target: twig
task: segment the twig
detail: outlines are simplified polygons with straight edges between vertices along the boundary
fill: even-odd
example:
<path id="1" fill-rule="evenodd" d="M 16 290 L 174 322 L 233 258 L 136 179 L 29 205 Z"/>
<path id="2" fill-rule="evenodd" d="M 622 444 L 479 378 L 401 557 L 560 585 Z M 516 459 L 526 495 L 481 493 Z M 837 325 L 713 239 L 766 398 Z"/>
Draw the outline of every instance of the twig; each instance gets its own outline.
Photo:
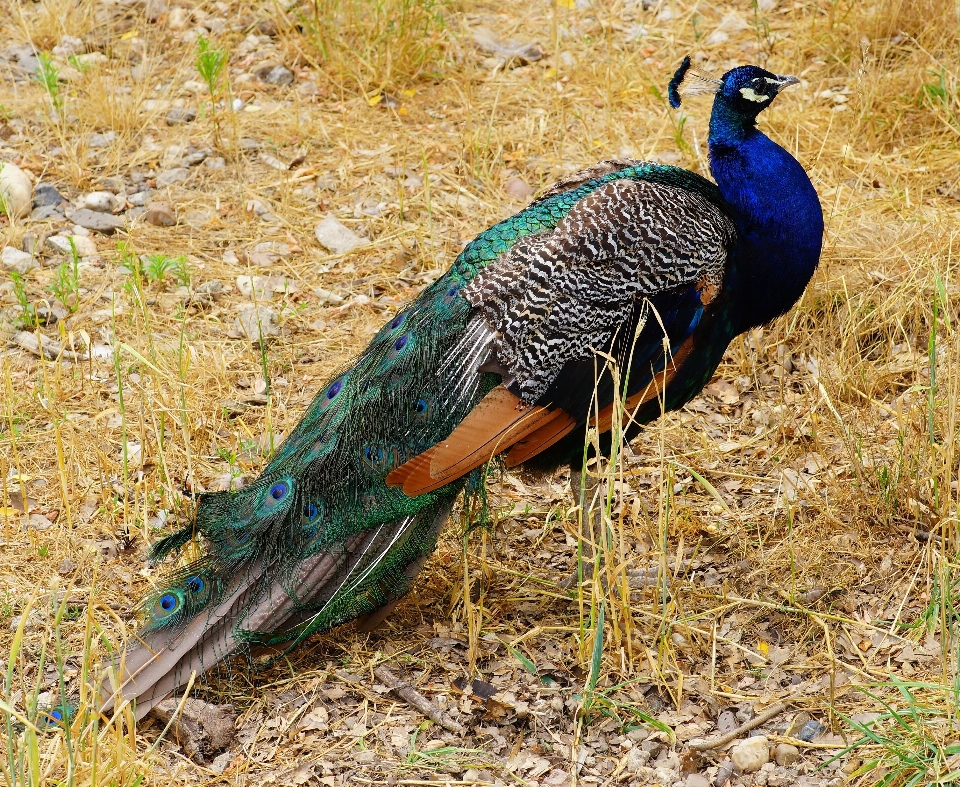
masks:
<path id="1" fill-rule="evenodd" d="M 694 739 L 687 744 L 689 748 L 698 751 L 707 751 L 721 747 L 748 731 L 767 722 L 787 709 L 788 703 L 780 700 L 772 705 L 760 714 L 751 719 L 739 727 L 721 736 L 710 739 Z"/>
<path id="2" fill-rule="evenodd" d="M 435 723 L 447 730 L 461 735 L 465 733 L 464 727 L 457 722 L 444 716 L 436 706 L 410 685 L 398 677 L 382 664 L 374 668 L 374 675 L 400 697 L 422 713 Z"/>

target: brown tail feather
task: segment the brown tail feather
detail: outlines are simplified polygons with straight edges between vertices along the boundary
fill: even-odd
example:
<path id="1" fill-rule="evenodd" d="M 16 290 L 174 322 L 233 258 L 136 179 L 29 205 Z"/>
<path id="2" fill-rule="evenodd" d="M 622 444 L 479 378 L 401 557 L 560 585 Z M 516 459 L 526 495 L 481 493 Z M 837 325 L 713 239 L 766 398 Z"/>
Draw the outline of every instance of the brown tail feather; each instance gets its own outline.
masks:
<path id="1" fill-rule="evenodd" d="M 576 424 L 572 417 L 563 411 L 558 409 L 554 418 L 513 446 L 507 454 L 506 463 L 509 468 L 522 463 L 550 447 L 568 434 L 575 428 Z"/>
<path id="2" fill-rule="evenodd" d="M 466 417 L 446 439 L 391 473 L 388 477 L 388 484 L 397 485 L 402 477 L 404 494 L 412 497 L 432 491 L 478 467 L 554 418 L 554 413 L 546 408 L 527 405 L 503 386 L 499 386 L 491 391 Z M 407 468 L 414 462 L 418 463 L 415 468 Z"/>

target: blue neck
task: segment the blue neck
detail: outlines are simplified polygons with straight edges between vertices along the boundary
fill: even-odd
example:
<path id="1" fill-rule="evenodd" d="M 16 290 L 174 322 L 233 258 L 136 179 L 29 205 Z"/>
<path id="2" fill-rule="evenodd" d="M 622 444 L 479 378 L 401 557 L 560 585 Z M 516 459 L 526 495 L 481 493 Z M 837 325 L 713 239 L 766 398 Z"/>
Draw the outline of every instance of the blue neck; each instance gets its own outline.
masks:
<path id="1" fill-rule="evenodd" d="M 709 147 L 711 171 L 738 227 L 738 245 L 734 256 L 738 294 L 738 311 L 742 316 L 741 331 L 765 323 L 788 311 L 800 297 L 816 269 L 820 257 L 823 229 L 823 215 L 816 192 L 801 165 L 786 151 L 756 129 L 754 117 L 745 116 L 735 110 L 721 94 L 715 98 L 710 124 Z"/>

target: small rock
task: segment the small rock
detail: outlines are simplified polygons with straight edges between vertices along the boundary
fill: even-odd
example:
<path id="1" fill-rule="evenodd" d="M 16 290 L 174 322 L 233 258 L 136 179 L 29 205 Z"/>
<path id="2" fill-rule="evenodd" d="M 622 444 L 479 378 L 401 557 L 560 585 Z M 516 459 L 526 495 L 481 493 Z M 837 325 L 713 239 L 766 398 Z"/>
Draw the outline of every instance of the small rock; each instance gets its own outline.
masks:
<path id="1" fill-rule="evenodd" d="M 186 167 L 181 166 L 166 170 L 159 173 L 156 178 L 156 183 L 158 188 L 163 188 L 183 182 L 190 176 L 190 170 Z"/>
<path id="2" fill-rule="evenodd" d="M 280 86 L 284 86 L 292 84 L 294 80 L 294 73 L 282 65 L 277 65 L 265 73 L 260 76 L 261 80 L 268 84 Z"/>
<path id="3" fill-rule="evenodd" d="M 746 739 L 732 748 L 730 754 L 733 762 L 743 773 L 750 773 L 758 770 L 770 760 L 769 741 L 765 736 L 754 736 Z"/>
<path id="4" fill-rule="evenodd" d="M 105 234 L 113 234 L 116 230 L 124 227 L 124 222 L 123 218 L 107 213 L 89 210 L 84 208 L 68 214 L 68 218 L 74 223 L 84 228 Z"/>
<path id="5" fill-rule="evenodd" d="M 354 232 L 345 226 L 332 215 L 328 214 L 315 228 L 315 235 L 319 244 L 329 251 L 335 254 L 344 254 L 359 246 L 363 245 L 364 241 Z"/>
<path id="6" fill-rule="evenodd" d="M 42 221 L 46 220 L 57 221 L 61 221 L 65 220 L 65 216 L 63 210 L 55 206 L 44 206 L 33 209 L 30 216 L 30 221 Z"/>
<path id="7" fill-rule="evenodd" d="M 39 531 L 44 531 L 49 529 L 54 526 L 54 523 L 46 517 L 36 513 L 31 513 L 26 523 L 26 528 Z"/>
<path id="8" fill-rule="evenodd" d="M 504 182 L 503 187 L 504 191 L 509 195 L 516 198 L 525 200 L 530 198 L 534 192 L 533 188 L 521 178 L 517 177 L 510 177 Z"/>
<path id="9" fill-rule="evenodd" d="M 774 750 L 774 759 L 777 765 L 785 767 L 791 766 L 800 759 L 800 752 L 797 747 L 786 743 L 779 743 Z"/>
<path id="10" fill-rule="evenodd" d="M 233 760 L 235 755 L 228 751 L 225 752 L 215 757 L 208 766 L 210 770 L 218 774 L 222 774 L 229 766 Z"/>
<path id="11" fill-rule="evenodd" d="M 801 728 L 796 737 L 805 742 L 811 742 L 822 734 L 827 730 L 826 726 L 815 720 L 808 720 Z"/>
<path id="12" fill-rule="evenodd" d="M 130 195 L 127 199 L 130 204 L 136 207 L 143 207 L 148 203 L 151 192 L 149 191 L 139 191 Z"/>
<path id="13" fill-rule="evenodd" d="M 34 189 L 33 194 L 33 207 L 39 207 L 58 206 L 67 204 L 67 199 L 57 191 L 57 190 L 51 183 L 38 183 Z"/>
<path id="14" fill-rule="evenodd" d="M 724 761 L 719 765 L 717 773 L 714 779 L 714 787 L 724 787 L 733 777 L 736 770 L 736 767 L 732 761 Z"/>
<path id="15" fill-rule="evenodd" d="M 730 710 L 725 710 L 717 718 L 717 729 L 721 734 L 725 734 L 731 731 L 737 727 L 737 720 L 734 712 Z"/>
<path id="16" fill-rule="evenodd" d="M 218 157 L 208 157 L 203 162 L 203 166 L 215 170 L 221 170 L 226 168 L 225 158 L 217 156 Z"/>
<path id="17" fill-rule="evenodd" d="M 710 787 L 709 779 L 702 775 L 697 773 L 691 773 L 685 778 L 684 787 Z"/>
<path id="18" fill-rule="evenodd" d="M 58 573 L 63 576 L 67 576 L 73 573 L 77 569 L 77 564 L 67 557 L 66 559 L 62 560 L 58 568 Z"/>
<path id="19" fill-rule="evenodd" d="M 63 235 L 52 235 L 47 238 L 45 242 L 48 248 L 57 253 L 68 255 L 72 255 L 74 249 L 79 257 L 89 257 L 97 255 L 97 249 L 95 241 L 90 236 L 76 235 L 65 236 Z"/>
<path id="20" fill-rule="evenodd" d="M 29 254 L 34 255 L 39 251 L 39 240 L 36 234 L 31 232 L 26 232 L 21 239 L 21 250 Z"/>
<path id="21" fill-rule="evenodd" d="M 170 203 L 162 201 L 155 201 L 147 204 L 143 219 L 149 224 L 160 227 L 167 227 L 176 225 L 176 217 Z"/>
<path id="22" fill-rule="evenodd" d="M 208 148 L 194 150 L 188 151 L 181 161 L 182 166 L 190 167 L 195 166 L 203 162 L 212 152 L 212 150 Z"/>
<path id="23" fill-rule="evenodd" d="M 62 59 L 66 59 L 71 55 L 82 53 L 85 47 L 83 42 L 80 38 L 68 35 L 63 37 L 59 44 L 52 49 L 53 54 Z"/>
<path id="24" fill-rule="evenodd" d="M 43 325 L 53 325 L 66 318 L 69 313 L 61 306 L 55 302 L 49 306 L 44 303 L 37 306 L 35 312 L 38 319 Z"/>
<path id="25" fill-rule="evenodd" d="M 32 196 L 33 188 L 30 180 L 26 173 L 14 164 L 7 162 L 0 162 L 0 212 L 12 217 L 21 218 L 30 213 L 33 201 Z"/>
<path id="26" fill-rule="evenodd" d="M 167 113 L 165 119 L 168 126 L 173 126 L 193 122 L 197 116 L 197 111 L 191 108 L 172 108 Z"/>
<path id="27" fill-rule="evenodd" d="M 90 134 L 87 140 L 88 147 L 92 149 L 100 149 L 108 147 L 115 142 L 117 137 L 116 132 L 113 131 L 104 133 L 95 132 Z"/>
<path id="28" fill-rule="evenodd" d="M 236 278 L 237 287 L 243 297 L 252 298 L 255 293 L 257 301 L 270 300 L 275 293 L 296 292 L 296 284 L 283 276 L 255 276 L 241 275 Z"/>
<path id="29" fill-rule="evenodd" d="M 82 207 L 93 211 L 109 213 L 115 212 L 120 206 L 120 200 L 113 194 L 107 191 L 98 191 L 86 194 L 82 197 L 81 204 Z"/>
<path id="30" fill-rule="evenodd" d="M 258 150 L 260 148 L 260 144 L 257 140 L 250 138 L 245 137 L 240 139 L 240 149 L 245 152 L 254 150 Z"/>
<path id="31" fill-rule="evenodd" d="M 181 745 L 188 756 L 199 762 L 225 749 L 235 737 L 235 713 L 233 707 L 228 705 L 213 705 L 198 699 L 189 699 L 185 702 L 181 714 L 177 714 L 179 701 L 175 698 L 158 703 L 151 712 L 163 724 L 171 723 L 171 729 L 174 739 Z"/>
<path id="32" fill-rule="evenodd" d="M 709 34 L 704 41 L 705 45 L 710 46 L 719 45 L 729 41 L 729 34 L 722 30 L 716 30 Z"/>
<path id="33" fill-rule="evenodd" d="M 0 254 L 0 263 L 5 270 L 14 272 L 24 275 L 40 266 L 31 254 L 17 250 L 15 247 L 5 246 Z"/>
<path id="34" fill-rule="evenodd" d="M 232 338 L 245 338 L 257 345 L 262 338 L 266 338 L 277 335 L 279 331 L 276 312 L 268 307 L 260 305 L 250 305 L 243 308 L 233 325 L 229 333 Z"/>

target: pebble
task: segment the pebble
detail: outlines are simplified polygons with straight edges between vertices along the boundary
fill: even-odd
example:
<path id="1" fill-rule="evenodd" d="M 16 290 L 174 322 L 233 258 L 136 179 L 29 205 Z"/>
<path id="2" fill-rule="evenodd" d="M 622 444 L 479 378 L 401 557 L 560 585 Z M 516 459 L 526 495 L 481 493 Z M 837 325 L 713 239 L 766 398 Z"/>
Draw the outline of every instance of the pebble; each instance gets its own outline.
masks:
<path id="1" fill-rule="evenodd" d="M 292 84 L 294 80 L 294 73 L 282 65 L 277 65 L 261 76 L 263 82 L 273 85 L 284 86 Z"/>
<path id="2" fill-rule="evenodd" d="M 736 728 L 738 726 L 735 714 L 732 710 L 724 710 L 718 717 L 716 722 L 718 731 L 722 734 L 729 732 Z"/>
<path id="3" fill-rule="evenodd" d="M 95 132 L 90 134 L 87 141 L 88 147 L 95 149 L 100 149 L 105 148 L 112 144 L 116 141 L 117 135 L 113 130 L 109 132 L 103 133 Z"/>
<path id="4" fill-rule="evenodd" d="M 314 231 L 316 239 L 322 247 L 335 254 L 344 254 L 359 246 L 363 245 L 364 241 L 357 234 L 337 220 L 332 214 L 328 214 L 322 221 L 317 224 Z"/>
<path id="5" fill-rule="evenodd" d="M 195 166 L 202 163 L 212 152 L 212 150 L 208 148 L 192 150 L 185 155 L 181 161 L 181 165 L 188 167 Z"/>
<path id="6" fill-rule="evenodd" d="M 59 206 L 68 202 L 66 199 L 51 183 L 38 183 L 34 189 L 33 194 L 33 203 L 34 207 L 40 207 Z"/>
<path id="7" fill-rule="evenodd" d="M 118 195 L 125 194 L 125 182 L 122 176 L 109 176 L 101 179 L 101 188 L 104 190 Z"/>
<path id="8" fill-rule="evenodd" d="M 196 110 L 189 108 L 172 108 L 167 113 L 165 119 L 167 126 L 173 126 L 193 122 L 197 116 Z"/>
<path id="9" fill-rule="evenodd" d="M 732 761 L 742 772 L 749 773 L 758 770 L 770 760 L 769 741 L 765 736 L 755 736 L 747 739 L 733 747 L 730 752 Z"/>
<path id="10" fill-rule="evenodd" d="M 826 731 L 827 727 L 815 720 L 810 720 L 804 724 L 797 735 L 797 738 L 805 742 L 811 742 Z"/>
<path id="11" fill-rule="evenodd" d="M 81 38 L 67 35 L 63 37 L 58 45 L 52 48 L 53 54 L 60 58 L 65 59 L 72 55 L 82 52 L 85 47 Z"/>
<path id="12" fill-rule="evenodd" d="M 33 255 L 10 246 L 5 246 L 0 254 L 0 264 L 5 270 L 14 272 L 24 275 L 39 267 L 39 263 L 34 259 Z"/>
<path id="13" fill-rule="evenodd" d="M 88 257 L 97 255 L 97 248 L 95 242 L 91 237 L 80 235 L 72 235 L 68 236 L 60 235 L 52 235 L 47 238 L 45 242 L 48 248 L 57 253 L 68 255 L 72 254 L 70 242 L 73 241 L 73 245 L 79 257 Z"/>
<path id="14" fill-rule="evenodd" d="M 68 217 L 72 222 L 84 228 L 105 234 L 113 234 L 117 229 L 124 227 L 124 222 L 123 218 L 107 213 L 89 210 L 84 208 L 72 212 Z"/>
<path id="15" fill-rule="evenodd" d="M 800 752 L 797 747 L 786 743 L 779 743 L 774 750 L 774 759 L 777 764 L 785 767 L 795 764 L 800 758 Z"/>
<path id="16" fill-rule="evenodd" d="M 245 137 L 240 139 L 240 149 L 243 151 L 247 151 L 256 150 L 260 148 L 260 144 L 257 140 L 250 138 Z"/>
<path id="17" fill-rule="evenodd" d="M 278 334 L 277 316 L 275 311 L 268 307 L 260 305 L 250 305 L 243 308 L 229 332 L 230 338 L 245 338 L 254 344 L 258 344 L 262 335 L 264 339 Z"/>
<path id="18" fill-rule="evenodd" d="M 208 157 L 203 162 L 203 166 L 215 170 L 221 170 L 226 168 L 225 158 L 217 156 L 218 157 Z"/>
<path id="19" fill-rule="evenodd" d="M 108 191 L 97 191 L 83 195 L 81 202 L 81 207 L 98 212 L 112 213 L 119 209 L 120 205 L 120 201 L 115 194 Z"/>
<path id="20" fill-rule="evenodd" d="M 710 781 L 704 776 L 697 773 L 692 773 L 687 776 L 683 787 L 710 787 Z"/>
<path id="21" fill-rule="evenodd" d="M 77 568 L 77 564 L 67 557 L 66 559 L 62 560 L 58 568 L 58 573 L 63 576 L 71 575 Z"/>
<path id="22" fill-rule="evenodd" d="M 184 181 L 190 176 L 190 170 L 186 167 L 177 167 L 171 169 L 165 170 L 159 173 L 156 178 L 157 187 L 161 188 L 173 185 Z"/>
<path id="23" fill-rule="evenodd" d="M 723 787 L 734 775 L 736 767 L 732 761 L 724 761 L 719 765 L 717 773 L 714 779 L 714 783 L 715 787 Z"/>
<path id="24" fill-rule="evenodd" d="M 32 221 L 50 220 L 61 221 L 65 218 L 63 211 L 58 206 L 48 206 L 37 207 L 31 212 L 30 219 Z"/>
<path id="25" fill-rule="evenodd" d="M 533 194 L 535 190 L 520 177 L 511 177 L 506 180 L 503 185 L 503 190 L 510 196 L 520 199 L 529 199 Z"/>
<path id="26" fill-rule="evenodd" d="M 150 191 L 138 191 L 127 197 L 128 202 L 135 207 L 142 207 L 148 203 L 150 195 Z"/>
<path id="27" fill-rule="evenodd" d="M 166 227 L 173 226 L 177 223 L 175 214 L 170 203 L 163 201 L 155 201 L 147 204 L 143 219 L 149 224 L 160 227 Z"/>
<path id="28" fill-rule="evenodd" d="M 0 212 L 16 218 L 24 217 L 30 213 L 33 201 L 32 196 L 33 190 L 31 182 L 26 173 L 14 164 L 7 162 L 0 162 Z"/>

